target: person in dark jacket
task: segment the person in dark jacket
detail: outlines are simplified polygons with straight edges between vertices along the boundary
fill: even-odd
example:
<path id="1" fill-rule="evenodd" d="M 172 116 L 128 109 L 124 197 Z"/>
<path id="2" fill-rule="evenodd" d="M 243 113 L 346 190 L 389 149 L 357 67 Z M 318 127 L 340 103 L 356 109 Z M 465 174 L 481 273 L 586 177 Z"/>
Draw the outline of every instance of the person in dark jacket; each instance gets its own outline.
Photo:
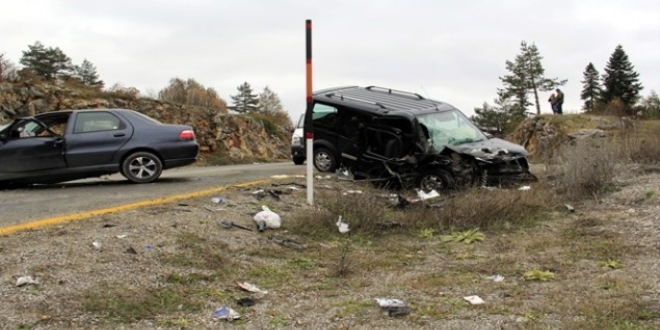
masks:
<path id="1" fill-rule="evenodd" d="M 563 114 L 563 110 L 564 94 L 558 87 L 556 90 L 555 105 L 556 103 L 556 113 L 559 114 Z"/>

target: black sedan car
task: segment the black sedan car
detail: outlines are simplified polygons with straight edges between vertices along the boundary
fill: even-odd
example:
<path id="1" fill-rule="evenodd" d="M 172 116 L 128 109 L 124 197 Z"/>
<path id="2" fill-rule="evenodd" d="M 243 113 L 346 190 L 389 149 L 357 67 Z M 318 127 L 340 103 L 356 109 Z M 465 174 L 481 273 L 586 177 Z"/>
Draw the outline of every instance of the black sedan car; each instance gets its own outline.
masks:
<path id="1" fill-rule="evenodd" d="M 136 111 L 124 109 L 92 109 L 48 112 L 32 117 L 17 118 L 12 123 L 0 126 L 0 188 L 35 183 L 55 183 L 105 175 L 119 172 L 130 181 L 137 183 L 148 183 L 158 179 L 163 170 L 191 164 L 197 160 L 199 149 L 193 129 L 189 126 L 164 124 Z"/>

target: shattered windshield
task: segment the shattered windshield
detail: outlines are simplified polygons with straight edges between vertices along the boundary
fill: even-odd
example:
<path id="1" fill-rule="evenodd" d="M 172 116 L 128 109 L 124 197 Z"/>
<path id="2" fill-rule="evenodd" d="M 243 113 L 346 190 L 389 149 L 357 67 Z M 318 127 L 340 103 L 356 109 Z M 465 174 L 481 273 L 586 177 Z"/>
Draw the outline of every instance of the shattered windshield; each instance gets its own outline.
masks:
<path id="1" fill-rule="evenodd" d="M 418 116 L 417 118 L 420 124 L 424 126 L 428 131 L 429 143 L 437 152 L 448 146 L 452 146 L 466 143 L 482 141 L 488 138 L 459 111 L 455 109 L 450 111 L 436 112 Z"/>

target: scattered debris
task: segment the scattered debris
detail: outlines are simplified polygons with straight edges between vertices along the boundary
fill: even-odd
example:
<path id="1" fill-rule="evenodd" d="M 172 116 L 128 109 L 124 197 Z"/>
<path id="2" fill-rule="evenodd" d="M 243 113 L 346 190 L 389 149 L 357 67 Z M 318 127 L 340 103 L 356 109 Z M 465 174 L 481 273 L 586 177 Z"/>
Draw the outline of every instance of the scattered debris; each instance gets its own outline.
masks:
<path id="1" fill-rule="evenodd" d="M 287 247 L 299 250 L 302 250 L 306 248 L 306 245 L 303 244 L 289 239 L 278 236 L 274 237 L 269 237 L 269 240 L 281 245 Z"/>
<path id="2" fill-rule="evenodd" d="M 178 206 L 186 207 L 190 205 L 189 204 L 183 203 L 178 203 Z"/>
<path id="3" fill-rule="evenodd" d="M 405 316 L 410 314 L 410 310 L 405 302 L 399 299 L 383 298 L 375 298 L 380 308 L 387 311 L 388 315 L 392 317 L 398 317 Z"/>
<path id="4" fill-rule="evenodd" d="M 216 212 L 223 211 L 226 209 L 222 208 L 216 208 L 206 205 L 205 204 L 204 209 L 205 209 L 210 212 Z"/>
<path id="5" fill-rule="evenodd" d="M 146 245 L 145 248 L 145 250 L 150 251 L 154 248 L 150 245 Z"/>
<path id="6" fill-rule="evenodd" d="M 240 314 L 231 308 L 226 306 L 216 310 L 212 315 L 212 317 L 219 319 L 223 319 L 229 321 L 235 320 L 240 318 Z"/>
<path id="7" fill-rule="evenodd" d="M 519 188 L 518 189 L 518 190 L 523 191 L 531 190 L 531 186 L 523 186 Z"/>
<path id="8" fill-rule="evenodd" d="M 27 285 L 38 285 L 38 281 L 36 280 L 31 276 L 22 276 L 17 279 L 16 285 L 17 287 L 21 287 Z"/>
<path id="9" fill-rule="evenodd" d="M 340 214 L 338 220 L 336 224 L 338 228 L 340 233 L 344 234 L 349 232 L 350 229 L 349 228 L 348 224 L 345 222 L 343 222 L 342 217 Z"/>
<path id="10" fill-rule="evenodd" d="M 295 182 L 290 182 L 286 183 L 274 183 L 270 184 L 274 187 L 281 186 L 296 186 L 302 188 L 306 188 L 306 185 L 304 184 L 299 183 Z"/>
<path id="11" fill-rule="evenodd" d="M 123 239 L 127 237 L 129 235 L 123 234 L 121 235 L 117 235 L 116 238 L 121 239 Z"/>
<path id="12" fill-rule="evenodd" d="M 258 231 L 262 232 L 266 229 L 279 229 L 281 226 L 281 220 L 280 216 L 276 213 L 272 211 L 264 204 L 261 211 L 254 215 L 253 219 L 257 226 Z"/>
<path id="13" fill-rule="evenodd" d="M 436 190 L 432 190 L 428 193 L 426 193 L 422 190 L 417 190 L 418 198 L 419 196 L 420 200 L 425 200 L 439 197 L 440 195 Z"/>
<path id="14" fill-rule="evenodd" d="M 217 204 L 223 204 L 225 203 L 225 199 L 221 197 L 213 197 L 211 200 L 212 203 Z"/>
<path id="15" fill-rule="evenodd" d="M 92 246 L 97 249 L 101 249 L 101 243 L 97 241 L 93 241 L 95 242 L 92 242 Z"/>
<path id="16" fill-rule="evenodd" d="M 253 231 L 253 230 L 244 226 L 240 225 L 237 224 L 232 221 L 228 220 L 222 220 L 220 223 L 221 226 L 227 229 L 231 229 L 233 227 L 249 231 Z"/>
<path id="17" fill-rule="evenodd" d="M 463 298 L 463 299 L 467 301 L 472 305 L 480 305 L 485 303 L 485 301 L 483 299 L 476 295 L 470 295 L 472 296 L 467 296 Z"/>
<path id="18" fill-rule="evenodd" d="M 568 204 L 565 204 L 565 207 L 569 213 L 570 211 L 571 213 L 575 211 L 574 207 Z"/>
<path id="19" fill-rule="evenodd" d="M 237 282 L 237 285 L 242 289 L 249 292 L 254 293 L 261 296 L 268 294 L 268 290 L 263 290 L 259 288 L 255 285 L 248 282 Z"/>
<path id="20" fill-rule="evenodd" d="M 255 301 L 253 299 L 246 297 L 238 299 L 237 300 L 237 304 L 243 307 L 251 307 L 255 305 Z"/>
<path id="21" fill-rule="evenodd" d="M 135 255 L 137 255 L 137 251 L 132 247 L 129 247 L 125 252 L 125 253 Z"/>
<path id="22" fill-rule="evenodd" d="M 503 282 L 504 280 L 504 276 L 498 274 L 496 275 L 485 277 L 488 279 L 493 281 L 494 282 Z"/>
<path id="23" fill-rule="evenodd" d="M 105 228 L 109 228 L 116 227 L 116 225 L 112 224 L 105 224 L 101 227 Z"/>
<path id="24" fill-rule="evenodd" d="M 282 179 L 287 178 L 290 176 L 288 175 L 272 175 L 271 178 L 276 179 Z"/>
<path id="25" fill-rule="evenodd" d="M 345 196 L 346 196 L 350 194 L 352 195 L 353 194 L 362 194 L 364 193 L 360 190 L 349 190 L 343 193 L 341 194 Z"/>
<path id="26" fill-rule="evenodd" d="M 286 187 L 286 189 L 294 191 L 299 190 L 300 190 L 300 188 L 293 186 L 288 186 L 290 187 Z"/>

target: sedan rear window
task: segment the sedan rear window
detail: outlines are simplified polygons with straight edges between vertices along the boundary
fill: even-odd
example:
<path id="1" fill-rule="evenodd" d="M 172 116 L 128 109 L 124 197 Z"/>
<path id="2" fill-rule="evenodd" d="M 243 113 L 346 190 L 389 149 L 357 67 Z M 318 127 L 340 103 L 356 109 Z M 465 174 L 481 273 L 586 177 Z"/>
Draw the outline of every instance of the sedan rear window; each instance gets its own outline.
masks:
<path id="1" fill-rule="evenodd" d="M 74 129 L 74 134 L 79 133 L 84 133 L 102 131 L 122 129 L 126 126 L 118 117 L 108 112 L 86 112 L 77 114 L 76 123 Z"/>

